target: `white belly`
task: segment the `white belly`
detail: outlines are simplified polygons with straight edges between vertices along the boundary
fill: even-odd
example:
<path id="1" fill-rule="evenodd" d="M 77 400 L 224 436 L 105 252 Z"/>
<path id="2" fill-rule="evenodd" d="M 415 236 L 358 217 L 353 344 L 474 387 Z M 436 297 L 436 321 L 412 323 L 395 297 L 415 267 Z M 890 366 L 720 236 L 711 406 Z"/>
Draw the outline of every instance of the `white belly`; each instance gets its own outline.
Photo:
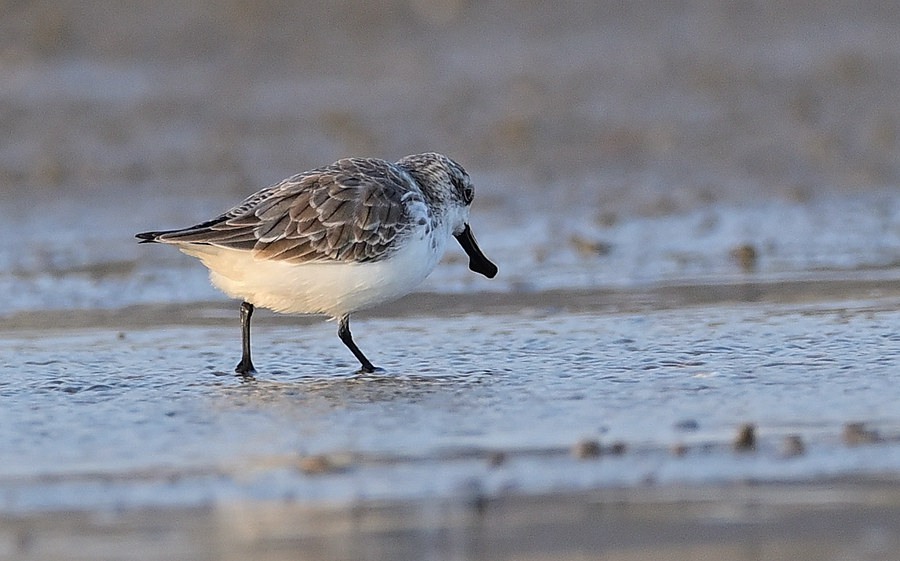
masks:
<path id="1" fill-rule="evenodd" d="M 211 283 L 231 297 L 242 299 L 257 306 L 284 313 L 321 313 L 336 317 L 398 298 L 406 294 L 423 281 L 437 264 L 445 249 L 446 237 L 437 232 L 434 245 L 431 239 L 422 232 L 414 234 L 401 249 L 385 260 L 366 263 L 323 263 L 293 264 L 288 262 L 257 259 L 251 252 L 206 245 L 181 245 L 180 250 L 201 260 L 210 269 Z"/>

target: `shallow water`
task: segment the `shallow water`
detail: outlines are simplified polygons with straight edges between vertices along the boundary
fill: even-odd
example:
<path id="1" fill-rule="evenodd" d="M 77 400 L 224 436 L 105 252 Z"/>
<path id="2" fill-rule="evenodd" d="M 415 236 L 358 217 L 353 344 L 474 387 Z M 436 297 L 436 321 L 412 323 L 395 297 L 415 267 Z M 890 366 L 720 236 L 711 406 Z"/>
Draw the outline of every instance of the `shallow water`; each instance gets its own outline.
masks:
<path id="1" fill-rule="evenodd" d="M 461 497 L 679 484 L 883 475 L 890 484 L 900 472 L 897 356 L 900 292 L 900 135 L 897 11 L 892 3 L 759 3 L 522 3 L 495 2 L 259 3 L 258 8 L 197 2 L 112 8 L 104 2 L 15 3 L 0 20 L 0 369 L 0 509 L 6 512 L 255 502 L 271 498 L 343 505 L 367 498 Z M 210 287 L 203 266 L 169 248 L 136 245 L 134 232 L 187 225 L 209 218 L 266 184 L 346 155 L 397 157 L 422 150 L 446 151 L 466 166 L 478 188 L 471 223 L 484 250 L 501 268 L 496 280 L 471 274 L 456 246 L 414 296 L 353 317 L 357 342 L 384 372 L 364 377 L 328 322 L 258 314 L 255 325 L 256 380 L 239 380 L 231 372 L 239 351 L 237 307 Z M 757 452 L 734 453 L 731 440 L 742 423 L 757 424 Z M 804 453 L 786 456 L 786 436 L 800 436 Z M 863 422 L 862 436 L 844 437 L 849 422 Z"/>
<path id="2" fill-rule="evenodd" d="M 467 270 L 464 253 L 453 242 L 442 263 L 418 290 L 444 293 L 537 292 L 555 289 L 629 287 L 690 283 L 753 282 L 812 278 L 900 279 L 900 194 L 879 190 L 854 195 L 828 195 L 801 204 L 767 200 L 753 205 L 718 204 L 661 217 L 624 216 L 612 224 L 599 224 L 594 206 L 558 208 L 526 195 L 486 209 L 475 207 L 471 223 L 483 249 L 501 268 L 496 279 L 486 279 Z M 195 261 L 168 247 L 135 244 L 134 232 L 191 224 L 222 211 L 237 200 L 233 197 L 187 196 L 155 197 L 151 192 L 91 193 L 78 200 L 22 197 L 0 207 L 0 290 L 16 296 L 5 301 L 0 317 L 33 310 L 119 308 L 137 304 L 226 300 L 207 281 L 207 271 Z M 546 211 L 539 214 L 514 212 L 522 204 Z M 753 259 L 742 262 L 735 252 L 750 247 Z M 138 200 L 140 213 L 130 211 Z"/>
<path id="3" fill-rule="evenodd" d="M 218 327 L 178 325 L 136 328 L 6 333 L 0 342 L 3 356 L 16 357 L 0 373 L 0 448 L 10 451 L 0 471 L 4 510 L 215 503 L 229 500 L 284 498 L 332 502 L 379 498 L 396 499 L 478 493 L 528 492 L 656 483 L 794 479 L 847 474 L 878 474 L 900 470 L 900 390 L 894 382 L 899 360 L 890 350 L 898 341 L 897 294 L 893 298 L 842 302 L 733 304 L 628 313 L 572 313 L 554 302 L 522 312 L 359 319 L 353 324 L 357 342 L 384 371 L 373 375 L 356 375 L 354 361 L 335 336 L 333 324 L 314 322 L 291 328 L 264 316 L 254 331 L 258 377 L 246 381 L 230 373 L 239 352 L 236 321 Z M 879 442 L 849 448 L 840 437 L 849 421 L 862 421 L 879 434 Z M 758 426 L 758 451 L 737 455 L 730 445 L 737 426 L 750 421 Z M 570 451 L 582 439 L 597 439 L 603 447 L 624 442 L 622 453 L 580 460 Z M 802 456 L 785 458 L 780 450 L 785 435 L 800 435 L 807 449 Z M 683 456 L 671 452 L 675 445 L 684 445 Z"/>
<path id="4" fill-rule="evenodd" d="M 189 224 L 234 202 L 230 197 L 199 195 L 158 197 L 136 190 L 89 193 L 78 199 L 21 196 L 0 208 L 0 285 L 9 298 L 2 311 L 0 390 L 0 508 L 12 512 L 72 508 L 206 505 L 272 498 L 344 504 L 371 498 L 398 499 L 577 490 L 602 487 L 897 474 L 900 460 L 896 343 L 900 294 L 900 197 L 888 190 L 823 195 L 803 202 L 711 203 L 662 216 L 626 215 L 600 220 L 595 207 L 542 203 L 527 192 L 476 208 L 471 223 L 484 250 L 500 267 L 500 276 L 490 281 L 468 272 L 456 246 L 414 296 L 353 317 L 357 343 L 384 372 L 357 377 L 355 362 L 336 336 L 333 322 L 256 314 L 254 336 L 257 379 L 241 380 L 231 373 L 239 351 L 237 308 L 209 286 L 203 266 L 169 248 L 136 244 L 134 231 Z M 760 443 L 755 453 L 736 454 L 730 446 L 739 424 L 756 424 Z M 850 447 L 842 435 L 850 422 L 864 422 L 868 443 Z M 599 441 L 601 458 L 579 459 L 579 442 Z M 804 453 L 785 458 L 785 437 L 800 436 Z"/>

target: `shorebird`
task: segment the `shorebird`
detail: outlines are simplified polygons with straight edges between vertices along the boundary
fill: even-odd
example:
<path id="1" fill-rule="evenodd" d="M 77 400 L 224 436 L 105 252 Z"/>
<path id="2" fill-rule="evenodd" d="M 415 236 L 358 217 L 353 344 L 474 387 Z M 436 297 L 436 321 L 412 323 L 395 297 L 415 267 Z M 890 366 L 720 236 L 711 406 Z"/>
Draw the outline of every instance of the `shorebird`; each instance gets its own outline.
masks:
<path id="1" fill-rule="evenodd" d="M 141 243 L 165 243 L 199 259 L 210 271 L 210 282 L 230 297 L 241 300 L 242 357 L 235 370 L 246 377 L 256 372 L 251 359 L 250 324 L 255 306 L 283 313 L 324 314 L 338 320 L 338 336 L 361 364 L 360 372 L 371 373 L 377 370 L 352 339 L 349 323 L 350 314 L 403 296 L 423 281 L 438 263 L 452 234 L 469 256 L 469 269 L 492 279 L 499 270 L 481 251 L 467 221 L 475 190 L 466 171 L 455 161 L 437 152 L 406 156 L 395 163 L 373 158 L 349 158 L 293 176 L 253 194 L 216 218 L 182 229 L 137 233 Z"/>

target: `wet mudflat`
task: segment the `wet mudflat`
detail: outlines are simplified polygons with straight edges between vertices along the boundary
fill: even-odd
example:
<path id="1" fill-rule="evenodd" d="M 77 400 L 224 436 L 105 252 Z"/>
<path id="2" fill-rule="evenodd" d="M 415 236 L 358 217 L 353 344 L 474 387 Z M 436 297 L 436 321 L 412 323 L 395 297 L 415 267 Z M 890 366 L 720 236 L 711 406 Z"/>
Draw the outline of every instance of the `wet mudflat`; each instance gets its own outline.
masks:
<path id="1" fill-rule="evenodd" d="M 18 2 L 3 7 L 0 27 L 0 559 L 538 559 L 551 558 L 899 559 L 897 332 L 900 297 L 900 147 L 898 11 L 892 2 L 654 3 L 527 2 L 193 2 L 178 3 Z M 425 150 L 442 151 L 466 166 L 478 188 L 471 226 L 501 274 L 491 281 L 472 276 L 455 246 L 418 292 L 394 304 L 353 317 L 356 340 L 384 372 L 361 377 L 330 323 L 258 313 L 254 339 L 259 376 L 243 381 L 231 373 L 239 351 L 237 308 L 211 289 L 202 266 L 177 252 L 135 245 L 134 232 L 194 224 L 285 176 L 350 155 L 395 158 Z"/>
<path id="2" fill-rule="evenodd" d="M 900 395 L 895 378 L 899 359 L 890 350 L 898 342 L 900 292 L 874 300 L 739 304 L 732 302 L 636 312 L 573 313 L 561 297 L 516 313 L 484 311 L 447 316 L 416 314 L 359 319 L 354 330 L 385 371 L 361 376 L 328 322 L 305 322 L 293 327 L 263 316 L 255 333 L 260 374 L 249 380 L 231 374 L 237 351 L 237 325 L 168 325 L 48 331 L 17 330 L 1 339 L 3 355 L 16 358 L 2 367 L 0 440 L 11 453 L 0 473 L 5 510 L 212 504 L 230 500 L 293 500 L 335 502 L 451 496 L 477 489 L 492 494 L 668 483 L 714 483 L 882 473 L 900 470 Z M 742 423 L 756 424 L 756 450 L 737 455 L 731 441 Z M 873 435 L 868 441 L 847 442 L 845 425 L 862 422 Z M 789 454 L 783 449 L 788 436 L 802 439 L 803 453 Z M 577 451 L 587 440 L 599 443 L 597 455 Z M 194 308 L 198 316 L 226 312 L 226 307 Z M 515 295 L 496 297 L 498 311 Z"/>
<path id="3" fill-rule="evenodd" d="M 855 195 L 825 196 L 802 203 L 710 206 L 660 217 L 625 216 L 612 224 L 599 224 L 590 210 L 552 208 L 530 220 L 511 216 L 504 205 L 475 213 L 481 243 L 502 269 L 496 283 L 474 278 L 454 247 L 418 293 L 353 318 L 356 341 L 384 371 L 364 376 L 328 321 L 258 312 L 253 332 L 257 377 L 244 380 L 231 372 L 240 352 L 237 305 L 215 294 L 201 266 L 176 252 L 136 245 L 130 236 L 148 219 L 121 222 L 131 199 L 125 195 L 4 206 L 0 280 L 11 295 L 0 332 L 0 450 L 1 551 L 10 558 L 73 559 L 75 536 L 91 536 L 83 559 L 143 557 L 151 542 L 158 558 L 377 558 L 507 558 L 539 551 L 560 557 L 596 551 L 675 558 L 698 551 L 738 560 L 759 549 L 819 560 L 823 551 L 874 551 L 889 560 L 898 549 L 890 523 L 900 508 L 893 493 L 900 462 L 896 344 L 900 322 L 898 199 L 886 190 Z M 217 198 L 187 198 L 181 208 L 161 199 L 143 205 L 153 221 L 186 222 L 180 214 L 204 215 L 225 204 Z M 23 227 L 40 221 L 64 225 L 55 231 Z"/>
<path id="4" fill-rule="evenodd" d="M 703 304 L 672 305 L 674 295 L 701 292 L 705 287 L 661 287 L 636 294 L 583 291 L 525 295 L 495 295 L 466 311 L 457 295 L 417 295 L 406 304 L 364 315 L 355 324 L 356 337 L 385 371 L 361 376 L 329 323 L 260 315 L 256 332 L 258 376 L 245 380 L 231 373 L 239 348 L 233 307 L 214 302 L 187 307 L 191 315 L 206 321 L 169 323 L 161 310 L 146 306 L 90 318 L 96 327 L 48 327 L 41 315 L 19 316 L 15 330 L 2 333 L 0 352 L 16 359 L 3 365 L 0 380 L 0 448 L 7 451 L 0 475 L 5 549 L 14 558 L 63 558 L 73 553 L 57 544 L 70 532 L 92 538 L 83 558 L 127 558 L 122 539 L 143 543 L 153 534 L 167 536 L 158 558 L 226 558 L 230 555 L 324 555 L 336 558 L 417 558 L 423 551 L 474 558 L 502 557 L 524 552 L 633 551 L 635 555 L 683 555 L 666 535 L 687 535 L 683 546 L 741 560 L 748 533 L 761 536 L 753 547 L 801 548 L 810 560 L 836 542 L 891 553 L 898 547 L 890 524 L 900 508 L 890 477 L 900 469 L 900 391 L 896 383 L 900 288 L 882 282 L 878 296 L 836 300 L 811 281 L 801 290 L 759 283 L 736 291 L 713 287 Z M 745 422 L 756 426 L 753 446 L 736 451 L 735 436 Z M 867 283 L 844 282 L 838 293 L 872 293 Z M 731 511 L 730 534 L 722 528 L 722 511 Z M 422 299 L 430 300 L 432 313 L 415 313 Z M 54 513 L 73 511 L 97 514 L 81 519 Z M 732 297 L 752 288 L 753 303 Z M 534 540 L 533 532 L 545 532 L 552 540 Z M 610 503 L 632 505 L 610 512 Z"/>

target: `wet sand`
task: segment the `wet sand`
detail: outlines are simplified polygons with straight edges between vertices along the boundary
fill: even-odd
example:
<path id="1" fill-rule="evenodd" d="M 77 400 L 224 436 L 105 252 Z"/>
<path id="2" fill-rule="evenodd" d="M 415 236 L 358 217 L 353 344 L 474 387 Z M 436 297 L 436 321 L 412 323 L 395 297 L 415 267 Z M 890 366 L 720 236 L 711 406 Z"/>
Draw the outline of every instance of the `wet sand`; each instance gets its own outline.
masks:
<path id="1" fill-rule="evenodd" d="M 883 280 L 806 281 L 673 286 L 601 291 L 570 290 L 532 294 L 418 294 L 360 317 L 357 338 L 374 345 L 388 372 L 373 376 L 353 376 L 353 365 L 322 321 L 261 314 L 257 330 L 261 373 L 243 384 L 228 369 L 238 338 L 231 305 L 140 306 L 122 310 L 12 315 L 3 332 L 4 352 L 21 360 L 20 366 L 5 365 L 0 393 L 11 407 L 0 438 L 23 455 L 0 471 L 6 513 L 0 517 L 0 550 L 7 559 L 586 559 L 778 559 L 897 558 L 900 505 L 896 480 L 900 431 L 892 404 L 893 361 L 879 352 L 893 337 L 900 286 Z M 744 420 L 757 425 L 752 444 L 738 444 L 735 436 Z M 796 436 L 803 448 L 787 451 L 784 443 Z M 468 332 L 468 351 L 453 356 Z M 401 349 L 412 333 L 418 343 Z"/>
<path id="2" fill-rule="evenodd" d="M 896 378 L 900 293 L 900 40 L 896 2 L 477 2 L 201 2 L 16 2 L 0 8 L 0 290 L 5 295 L 0 324 L 0 558 L 5 559 L 740 559 L 899 559 L 900 424 Z M 479 186 L 472 228 L 502 273 L 492 282 L 472 278 L 452 251 L 418 293 L 354 318 L 354 334 L 386 373 L 359 377 L 329 323 L 257 313 L 260 376 L 242 382 L 231 374 L 237 340 L 237 308 L 209 288 L 203 268 L 181 255 L 134 245 L 134 232 L 196 223 L 284 176 L 349 155 L 397 157 L 424 150 L 443 150 L 464 164 Z"/>
<path id="3" fill-rule="evenodd" d="M 794 304 L 806 302 L 857 301 L 876 297 L 888 308 L 892 300 L 900 298 L 900 280 L 891 278 L 871 279 L 871 272 L 860 275 L 847 273 L 831 279 L 815 278 L 762 282 L 751 280 L 732 282 L 651 286 L 634 288 L 586 289 L 563 289 L 534 292 L 453 294 L 417 292 L 385 305 L 361 312 L 360 316 L 393 318 L 421 314 L 436 314 L 507 313 L 516 311 L 548 309 L 587 313 L 634 312 L 645 310 L 660 310 L 691 306 L 709 306 L 753 303 Z M 4 319 L 3 330 L 17 331 L 85 328 L 130 329 L 171 325 L 221 325 L 236 309 L 236 303 L 217 301 L 177 304 L 140 305 L 109 310 L 88 309 L 66 312 L 43 310 L 16 313 Z M 321 321 L 322 317 L 274 315 L 260 309 L 259 322 L 277 325 L 307 325 Z"/>
<path id="4" fill-rule="evenodd" d="M 311 506 L 300 503 L 280 502 L 224 504 L 216 508 L 154 509 L 108 513 L 70 512 L 0 517 L 0 552 L 4 559 L 81 560 L 163 560 L 250 559 L 270 561 L 307 559 L 416 561 L 421 559 L 522 560 L 552 559 L 562 561 L 589 559 L 631 560 L 666 559 L 673 561 L 707 559 L 730 561 L 791 559 L 797 561 L 816 561 L 844 559 L 894 560 L 900 553 L 900 496 L 894 480 L 863 479 L 824 481 L 813 484 L 748 484 L 724 487 L 709 486 L 602 490 L 575 494 L 489 497 L 470 496 L 449 500 L 394 503 L 358 503 L 349 507 Z"/>

